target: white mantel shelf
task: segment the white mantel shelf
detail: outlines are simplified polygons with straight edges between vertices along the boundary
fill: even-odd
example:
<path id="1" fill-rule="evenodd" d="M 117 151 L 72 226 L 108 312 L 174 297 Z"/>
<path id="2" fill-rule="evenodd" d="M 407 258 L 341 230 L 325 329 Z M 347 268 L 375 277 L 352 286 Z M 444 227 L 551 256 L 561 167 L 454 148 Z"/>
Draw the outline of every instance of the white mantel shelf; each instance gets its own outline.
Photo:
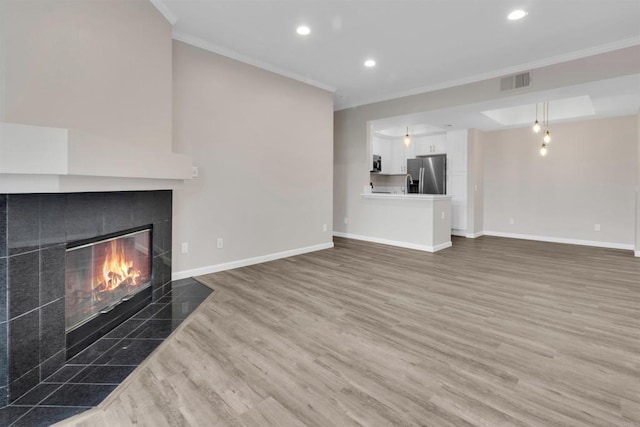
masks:
<path id="1" fill-rule="evenodd" d="M 374 199 L 397 200 L 451 200 L 452 196 L 445 195 L 425 194 L 398 194 L 376 193 L 362 193 L 361 196 L 367 199 Z"/>
<path id="2" fill-rule="evenodd" d="M 72 146 L 69 142 L 69 131 L 65 129 L 0 122 L 0 194 L 31 193 L 53 193 L 107 191 L 160 190 L 180 188 L 186 179 L 192 179 L 192 160 L 187 156 L 170 152 L 150 152 L 130 147 L 123 150 L 113 144 L 103 147 L 94 147 L 78 144 Z M 89 157 L 95 161 L 86 161 Z"/>

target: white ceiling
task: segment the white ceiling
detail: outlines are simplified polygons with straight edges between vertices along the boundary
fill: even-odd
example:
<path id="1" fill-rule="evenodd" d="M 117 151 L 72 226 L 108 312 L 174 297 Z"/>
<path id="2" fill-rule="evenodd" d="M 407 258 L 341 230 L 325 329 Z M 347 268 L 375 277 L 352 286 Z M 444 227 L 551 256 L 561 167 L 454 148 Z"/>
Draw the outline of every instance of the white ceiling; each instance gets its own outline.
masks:
<path id="1" fill-rule="evenodd" d="M 175 21 L 174 38 L 328 89 L 335 89 L 335 105 L 338 109 L 503 75 L 640 43 L 640 0 L 294 0 L 152 0 L 164 13 Z M 506 14 L 518 7 L 526 9 L 529 15 L 519 21 L 507 21 Z M 311 34 L 303 38 L 294 32 L 299 23 L 311 27 Z M 363 61 L 374 57 L 378 65 L 372 69 L 364 68 Z"/>

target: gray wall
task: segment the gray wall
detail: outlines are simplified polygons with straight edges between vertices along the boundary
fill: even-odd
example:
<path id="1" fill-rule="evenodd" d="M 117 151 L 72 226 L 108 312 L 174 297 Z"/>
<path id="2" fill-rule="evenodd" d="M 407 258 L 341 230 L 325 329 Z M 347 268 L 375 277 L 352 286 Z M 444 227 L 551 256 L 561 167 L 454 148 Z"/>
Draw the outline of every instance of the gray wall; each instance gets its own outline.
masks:
<path id="1" fill-rule="evenodd" d="M 191 155 L 201 175 L 174 193 L 174 272 L 199 274 L 222 264 L 332 243 L 332 136 L 333 106 L 332 93 L 209 52 L 174 40 L 174 151 Z M 189 254 L 180 254 L 181 242 L 189 243 Z M 217 238 L 224 238 L 224 249 L 216 249 Z M 327 225 L 327 232 L 323 232 L 323 224 Z"/>
<path id="2" fill-rule="evenodd" d="M 364 187 L 369 181 L 369 158 L 367 152 L 367 122 L 372 120 L 477 103 L 512 95 L 499 92 L 499 78 L 479 82 L 417 95 L 390 100 L 342 110 L 335 113 L 334 140 L 334 230 L 338 232 L 369 236 L 376 235 L 380 231 L 370 227 L 371 223 L 368 219 L 371 214 L 360 195 Z M 636 59 L 640 53 L 640 45 L 629 48 L 532 70 L 532 74 L 535 78 L 532 88 L 519 93 L 547 90 L 599 80 L 627 75 L 640 72 L 640 65 Z M 481 203 L 481 186 L 474 202 L 474 230 L 478 230 L 478 225 L 482 220 L 477 208 Z M 477 155 L 482 152 L 481 144 L 474 147 Z M 483 171 L 473 171 L 477 178 L 481 177 Z M 478 167 L 477 159 L 468 160 Z M 484 228 L 488 227 L 485 218 Z M 634 231 L 627 230 L 630 236 Z M 349 218 L 346 225 L 344 218 Z M 634 171 L 639 167 L 633 165 Z"/>
<path id="3" fill-rule="evenodd" d="M 47 1 L 1 0 L 0 33 L 0 119 L 10 122 L 68 128 L 71 148 L 81 157 L 71 159 L 81 164 L 93 164 L 105 145 L 146 153 L 138 161 L 153 161 L 153 154 L 177 152 L 193 155 L 202 175 L 176 194 L 176 244 L 189 241 L 191 251 L 186 255 L 174 254 L 177 270 L 190 269 L 331 243 L 332 215 L 332 93 L 186 46 L 176 46 L 177 61 L 173 61 L 172 27 L 148 0 Z M 223 250 L 214 249 L 217 237 L 225 238 Z M 115 170 L 128 169 L 130 165 L 112 164 Z M 177 77 L 173 80 L 174 64 Z"/>
<path id="4" fill-rule="evenodd" d="M 3 77 L 0 107 L 4 107 L 3 121 L 34 125 L 68 128 L 71 144 L 102 144 L 117 143 L 125 146 L 170 152 L 171 146 L 172 107 L 171 76 L 171 42 L 172 28 L 149 1 L 109 0 L 86 1 L 82 0 L 51 1 L 47 0 L 1 0 L 0 37 L 3 63 L 0 67 Z"/>
<path id="5" fill-rule="evenodd" d="M 624 245 L 633 248 L 635 221 L 635 192 L 637 169 L 637 117 L 632 116 L 551 125 L 553 138 L 546 158 L 539 155 L 540 137 L 527 128 L 484 133 L 482 137 L 485 176 L 484 229 L 487 234 L 493 232 Z M 594 231 L 594 224 L 600 224 L 601 231 Z"/>

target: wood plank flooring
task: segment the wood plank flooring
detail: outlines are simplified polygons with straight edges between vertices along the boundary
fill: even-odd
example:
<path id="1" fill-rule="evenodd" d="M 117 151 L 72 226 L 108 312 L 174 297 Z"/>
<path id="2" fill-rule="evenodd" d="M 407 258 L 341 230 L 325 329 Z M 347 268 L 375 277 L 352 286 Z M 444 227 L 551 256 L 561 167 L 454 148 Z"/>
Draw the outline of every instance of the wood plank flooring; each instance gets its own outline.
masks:
<path id="1" fill-rule="evenodd" d="M 99 407 L 60 424 L 81 426 L 147 425 L 152 426 L 381 426 L 393 425 L 462 426 L 607 426 L 640 427 L 640 260 L 623 251 L 489 237 L 474 239 L 455 238 L 452 248 L 433 254 L 338 238 L 333 249 L 197 278 L 216 292 L 109 398 Z"/>

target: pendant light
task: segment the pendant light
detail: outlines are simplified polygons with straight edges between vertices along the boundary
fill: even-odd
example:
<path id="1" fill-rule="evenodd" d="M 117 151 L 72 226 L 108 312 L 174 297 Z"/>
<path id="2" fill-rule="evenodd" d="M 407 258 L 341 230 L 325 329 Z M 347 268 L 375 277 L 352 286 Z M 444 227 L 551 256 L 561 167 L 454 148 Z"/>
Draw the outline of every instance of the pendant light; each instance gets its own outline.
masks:
<path id="1" fill-rule="evenodd" d="M 540 148 L 540 153 L 542 156 L 546 156 L 548 151 L 545 143 L 543 143 L 541 149 Z"/>
<path id="2" fill-rule="evenodd" d="M 543 125 L 545 130 L 542 145 L 540 149 L 540 153 L 543 157 L 547 155 L 548 151 L 547 147 L 551 140 L 551 136 L 548 127 L 548 114 L 549 104 L 547 100 L 543 104 Z M 535 130 L 535 124 L 538 124 L 536 116 L 536 121 L 534 125 L 534 132 Z"/>
<path id="3" fill-rule="evenodd" d="M 406 134 L 404 138 L 404 144 L 407 148 L 411 143 L 411 141 L 408 130 L 408 125 L 407 127 Z"/>
<path id="4" fill-rule="evenodd" d="M 532 129 L 534 133 L 538 133 L 541 129 L 541 127 L 538 121 L 538 103 L 536 103 L 536 116 L 535 121 L 533 125 Z"/>
<path id="5" fill-rule="evenodd" d="M 543 138 L 543 140 L 545 144 L 549 144 L 551 140 L 551 137 L 550 132 L 548 128 L 548 115 L 549 103 L 545 101 L 544 107 L 545 111 L 544 112 L 544 118 L 545 130 L 546 128 L 545 134 Z"/>

